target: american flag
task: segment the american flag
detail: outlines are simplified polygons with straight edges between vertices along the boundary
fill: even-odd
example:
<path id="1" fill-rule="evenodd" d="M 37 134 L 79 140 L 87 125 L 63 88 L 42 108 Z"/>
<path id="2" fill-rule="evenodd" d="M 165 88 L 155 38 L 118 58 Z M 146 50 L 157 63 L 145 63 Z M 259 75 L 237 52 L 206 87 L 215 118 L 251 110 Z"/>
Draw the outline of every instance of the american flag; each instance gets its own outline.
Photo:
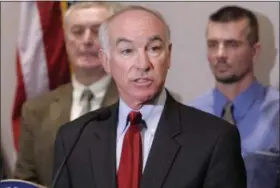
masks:
<path id="1" fill-rule="evenodd" d="M 16 62 L 17 84 L 13 108 L 12 114 L 11 129 L 13 137 L 13 143 L 1 142 L 3 143 L 4 153 L 6 147 L 12 147 L 16 156 L 17 151 L 20 126 L 21 109 L 24 102 L 29 99 L 36 97 L 44 92 L 52 90 L 65 83 L 70 82 L 70 74 L 65 47 L 63 29 L 62 25 L 63 21 L 63 15 L 71 2 L 49 1 L 31 1 L 29 2 L 21 2 L 19 25 L 19 32 L 16 54 Z M 10 166 L 16 161 L 9 161 Z"/>

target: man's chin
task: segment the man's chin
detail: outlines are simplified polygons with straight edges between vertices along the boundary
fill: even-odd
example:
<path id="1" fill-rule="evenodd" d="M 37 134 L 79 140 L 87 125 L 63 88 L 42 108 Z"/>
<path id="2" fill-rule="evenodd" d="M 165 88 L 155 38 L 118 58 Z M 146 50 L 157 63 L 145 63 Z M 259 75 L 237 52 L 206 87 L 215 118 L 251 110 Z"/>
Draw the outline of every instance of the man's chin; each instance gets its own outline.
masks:
<path id="1" fill-rule="evenodd" d="M 84 62 L 79 62 L 75 65 L 80 69 L 93 69 L 98 68 L 102 66 L 101 63 L 97 62 L 99 63 L 92 61 L 88 62 L 90 61 L 82 61 Z"/>
<path id="2" fill-rule="evenodd" d="M 136 97 L 138 101 L 140 101 L 144 103 L 152 101 L 153 99 L 157 97 L 157 93 L 155 92 L 142 92 L 144 91 L 140 92 L 136 94 L 135 93 L 135 97 Z"/>
<path id="3" fill-rule="evenodd" d="M 216 76 L 216 81 L 223 84 L 233 84 L 239 81 L 241 79 L 239 77 L 232 75 L 234 76 L 222 77 Z"/>

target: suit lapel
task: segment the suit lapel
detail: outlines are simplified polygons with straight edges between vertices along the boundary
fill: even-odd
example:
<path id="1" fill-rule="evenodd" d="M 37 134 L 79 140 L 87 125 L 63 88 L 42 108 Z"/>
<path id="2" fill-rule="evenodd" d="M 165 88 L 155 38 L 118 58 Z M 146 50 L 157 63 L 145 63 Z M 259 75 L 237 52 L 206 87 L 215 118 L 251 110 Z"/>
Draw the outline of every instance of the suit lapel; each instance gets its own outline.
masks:
<path id="1" fill-rule="evenodd" d="M 108 188 L 116 188 L 116 132 L 118 112 L 118 103 L 117 103 L 110 107 L 111 115 L 108 119 L 103 121 L 99 122 L 97 126 L 95 121 L 92 125 L 93 126 L 89 125 L 90 129 L 89 130 L 90 138 L 89 147 L 92 171 L 94 176 L 94 180 L 96 183 L 96 187 L 101 188 L 105 187 Z"/>
<path id="2" fill-rule="evenodd" d="M 167 93 L 167 99 L 155 136 L 145 169 L 141 181 L 141 188 L 146 188 L 161 187 L 176 157 L 176 155 L 180 148 L 180 147 L 173 138 L 181 132 L 178 103 Z M 111 115 L 108 119 L 98 123 L 94 122 L 88 126 L 89 140 L 89 145 L 88 145 L 90 154 L 91 168 L 96 186 L 96 187 L 101 188 L 105 187 L 108 188 L 116 188 L 116 131 L 118 119 L 118 103 L 117 103 L 110 107 Z"/>
<path id="3" fill-rule="evenodd" d="M 58 128 L 62 125 L 70 121 L 70 113 L 72 101 L 72 93 L 73 89 L 71 84 L 66 84 L 68 85 L 62 86 L 65 88 L 61 88 L 54 96 L 54 99 L 50 107 L 50 117 L 53 125 Z"/>
<path id="4" fill-rule="evenodd" d="M 144 171 L 141 182 L 141 188 L 147 188 L 162 187 L 163 183 L 170 169 L 178 151 L 179 151 L 180 146 L 175 142 L 174 137 L 181 132 L 181 128 L 180 124 L 178 103 L 167 93 L 167 98 L 163 112 L 160 120 L 148 158 Z"/>
<path id="5" fill-rule="evenodd" d="M 104 107 L 114 104 L 118 99 L 118 93 L 116 85 L 113 79 L 112 79 L 109 85 L 106 93 L 102 102 L 101 106 Z"/>

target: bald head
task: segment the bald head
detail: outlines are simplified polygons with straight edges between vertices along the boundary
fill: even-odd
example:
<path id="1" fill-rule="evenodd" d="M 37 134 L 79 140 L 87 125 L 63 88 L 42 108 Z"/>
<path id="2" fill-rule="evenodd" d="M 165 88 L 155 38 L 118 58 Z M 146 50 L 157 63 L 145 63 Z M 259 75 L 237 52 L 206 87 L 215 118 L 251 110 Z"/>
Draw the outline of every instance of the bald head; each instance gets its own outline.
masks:
<path id="1" fill-rule="evenodd" d="M 163 31 L 164 35 L 162 38 L 168 45 L 170 41 L 170 30 L 168 25 L 163 17 L 159 12 L 141 6 L 137 6 L 133 5 L 132 6 L 128 6 L 119 11 L 104 22 L 101 26 L 99 30 L 99 38 L 101 45 L 102 48 L 106 51 L 109 49 L 110 45 L 110 38 L 112 33 L 110 32 L 117 30 L 125 29 L 127 27 L 131 30 L 136 27 L 140 28 L 144 28 L 146 27 L 141 27 L 140 23 L 145 24 L 149 24 L 151 28 L 155 25 L 156 25 Z"/>

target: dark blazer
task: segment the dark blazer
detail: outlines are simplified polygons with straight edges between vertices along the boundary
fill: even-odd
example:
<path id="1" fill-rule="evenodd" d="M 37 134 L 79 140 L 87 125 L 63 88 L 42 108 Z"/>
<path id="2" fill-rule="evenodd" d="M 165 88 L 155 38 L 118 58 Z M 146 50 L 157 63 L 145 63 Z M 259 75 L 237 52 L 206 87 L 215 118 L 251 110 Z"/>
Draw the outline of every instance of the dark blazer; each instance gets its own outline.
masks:
<path id="1" fill-rule="evenodd" d="M 155 136 L 141 180 L 141 188 L 246 188 L 246 173 L 241 153 L 239 132 L 236 127 L 214 116 L 196 109 L 177 103 L 168 93 L 166 102 Z M 116 127 L 118 119 L 118 103 L 107 108 L 111 111 L 111 116 L 105 120 L 101 121 L 91 121 L 85 129 L 64 170 L 57 184 L 56 188 L 66 188 L 70 187 L 75 188 L 116 188 Z M 70 149 L 81 126 L 101 110 L 97 110 L 61 127 L 56 138 L 55 149 L 55 156 L 54 169 L 56 171 Z"/>

